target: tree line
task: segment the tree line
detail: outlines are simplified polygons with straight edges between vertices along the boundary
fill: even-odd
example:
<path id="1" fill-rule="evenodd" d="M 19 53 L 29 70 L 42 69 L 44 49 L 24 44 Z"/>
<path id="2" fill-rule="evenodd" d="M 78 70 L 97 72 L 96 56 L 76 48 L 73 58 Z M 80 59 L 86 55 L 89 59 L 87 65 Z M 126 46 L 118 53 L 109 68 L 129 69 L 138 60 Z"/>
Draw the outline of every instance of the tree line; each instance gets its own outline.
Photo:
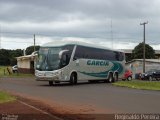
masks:
<path id="1" fill-rule="evenodd" d="M 21 49 L 12 50 L 4 49 L 0 49 L 0 66 L 6 65 L 4 66 L 8 65 L 12 65 L 10 66 L 14 65 L 18 64 L 17 63 L 16 57 L 23 56 L 24 54 L 23 50 Z M 27 55 L 33 54 L 31 53 L 34 52 L 34 46 L 30 46 L 26 48 L 25 53 Z M 35 46 L 35 50 L 38 51 L 40 46 Z"/>

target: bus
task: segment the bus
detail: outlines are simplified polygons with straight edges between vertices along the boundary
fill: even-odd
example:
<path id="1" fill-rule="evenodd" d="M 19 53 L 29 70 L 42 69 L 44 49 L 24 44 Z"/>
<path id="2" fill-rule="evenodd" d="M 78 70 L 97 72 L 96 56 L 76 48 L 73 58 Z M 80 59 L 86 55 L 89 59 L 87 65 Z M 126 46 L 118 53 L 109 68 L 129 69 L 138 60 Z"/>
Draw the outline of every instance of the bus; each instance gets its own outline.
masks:
<path id="1" fill-rule="evenodd" d="M 36 61 L 35 72 L 35 77 L 37 81 L 46 81 L 50 84 L 48 85 L 53 85 L 53 83 L 68 82 L 71 84 L 75 84 L 80 81 L 86 81 L 84 80 L 90 81 L 99 80 L 109 82 L 114 82 L 123 77 L 125 64 L 125 56 L 124 52 L 107 48 L 104 47 L 91 44 L 78 42 L 58 42 L 60 43 L 51 42 L 45 44 L 41 46 L 38 52 L 38 56 Z"/>

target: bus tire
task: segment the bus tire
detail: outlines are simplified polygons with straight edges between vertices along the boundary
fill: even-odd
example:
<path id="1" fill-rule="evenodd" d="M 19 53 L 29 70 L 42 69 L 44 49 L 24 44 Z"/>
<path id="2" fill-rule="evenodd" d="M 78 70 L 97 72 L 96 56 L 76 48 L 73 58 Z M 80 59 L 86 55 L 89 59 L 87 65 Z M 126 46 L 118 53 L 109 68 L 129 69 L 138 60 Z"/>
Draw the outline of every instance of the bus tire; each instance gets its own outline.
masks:
<path id="1" fill-rule="evenodd" d="M 71 85 L 76 84 L 77 84 L 77 74 L 76 73 L 72 73 L 70 77 L 70 83 Z"/>
<path id="2" fill-rule="evenodd" d="M 118 81 L 118 73 L 115 73 L 114 76 L 114 82 Z"/>
<path id="3" fill-rule="evenodd" d="M 49 81 L 49 85 L 52 86 L 53 85 L 53 81 Z"/>
<path id="4" fill-rule="evenodd" d="M 114 81 L 113 76 L 113 74 L 111 73 L 109 73 L 108 82 L 111 83 Z"/>

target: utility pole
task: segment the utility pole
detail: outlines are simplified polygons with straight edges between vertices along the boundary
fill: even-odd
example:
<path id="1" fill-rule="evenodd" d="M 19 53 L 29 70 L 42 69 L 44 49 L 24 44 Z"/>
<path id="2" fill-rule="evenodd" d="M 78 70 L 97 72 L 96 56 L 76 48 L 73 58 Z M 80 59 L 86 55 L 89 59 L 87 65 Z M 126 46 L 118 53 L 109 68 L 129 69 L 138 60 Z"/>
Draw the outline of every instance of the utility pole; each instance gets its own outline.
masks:
<path id="1" fill-rule="evenodd" d="M 34 35 L 34 53 L 35 51 L 35 33 Z"/>
<path id="2" fill-rule="evenodd" d="M 145 73 L 145 25 L 148 24 L 148 20 L 147 22 L 140 23 L 141 26 L 142 24 L 144 28 L 143 35 L 143 39 L 144 37 L 143 42 L 143 73 Z"/>

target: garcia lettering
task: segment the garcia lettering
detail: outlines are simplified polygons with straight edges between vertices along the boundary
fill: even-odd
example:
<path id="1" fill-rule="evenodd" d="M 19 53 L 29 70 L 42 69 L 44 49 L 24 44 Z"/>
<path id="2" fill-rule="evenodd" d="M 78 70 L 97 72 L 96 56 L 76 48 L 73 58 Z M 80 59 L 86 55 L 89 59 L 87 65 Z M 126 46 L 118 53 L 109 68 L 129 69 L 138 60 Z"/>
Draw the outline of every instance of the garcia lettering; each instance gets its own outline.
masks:
<path id="1" fill-rule="evenodd" d="M 87 63 L 87 65 L 100 66 L 108 66 L 109 64 L 109 62 L 108 61 L 104 61 L 100 60 L 102 61 L 96 60 L 88 60 Z"/>

